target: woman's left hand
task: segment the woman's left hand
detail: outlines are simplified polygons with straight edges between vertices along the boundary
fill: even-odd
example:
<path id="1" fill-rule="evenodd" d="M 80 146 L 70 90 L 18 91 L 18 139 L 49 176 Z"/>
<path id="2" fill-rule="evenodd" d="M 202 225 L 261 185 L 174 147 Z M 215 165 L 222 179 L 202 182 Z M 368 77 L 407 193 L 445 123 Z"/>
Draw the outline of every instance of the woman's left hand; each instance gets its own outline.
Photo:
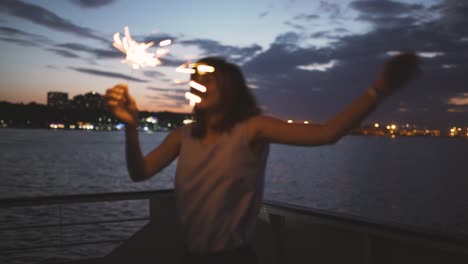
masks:
<path id="1" fill-rule="evenodd" d="M 388 60 L 384 65 L 379 77 L 374 84 L 374 88 L 379 94 L 384 96 L 392 93 L 398 90 L 404 85 L 410 81 L 416 78 L 420 72 L 420 68 L 419 66 L 420 62 L 419 58 L 416 54 L 412 53 L 402 53 L 404 54 L 397 55 Z"/>

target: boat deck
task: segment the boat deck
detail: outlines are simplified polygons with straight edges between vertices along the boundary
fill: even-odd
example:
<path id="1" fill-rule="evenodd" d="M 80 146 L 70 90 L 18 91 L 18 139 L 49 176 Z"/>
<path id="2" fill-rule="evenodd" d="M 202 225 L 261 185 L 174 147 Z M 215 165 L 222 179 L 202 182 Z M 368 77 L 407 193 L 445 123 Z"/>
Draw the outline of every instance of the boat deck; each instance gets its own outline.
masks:
<path id="1" fill-rule="evenodd" d="M 431 231 L 393 225 L 388 223 L 375 223 L 351 216 L 269 202 L 264 202 L 258 217 L 254 245 L 260 263 L 461 263 L 468 264 L 468 237 L 454 234 L 442 234 Z M 143 199 L 149 199 L 150 214 L 148 223 L 129 238 L 121 243 L 105 257 L 67 261 L 65 263 L 81 264 L 102 263 L 180 263 L 183 250 L 176 223 L 174 197 L 172 191 L 155 191 L 131 193 L 83 195 L 37 198 L 13 199 L 0 200 L 0 208 L 62 203 L 66 204 L 71 203 Z M 51 259 L 42 263 L 58 263 Z"/>

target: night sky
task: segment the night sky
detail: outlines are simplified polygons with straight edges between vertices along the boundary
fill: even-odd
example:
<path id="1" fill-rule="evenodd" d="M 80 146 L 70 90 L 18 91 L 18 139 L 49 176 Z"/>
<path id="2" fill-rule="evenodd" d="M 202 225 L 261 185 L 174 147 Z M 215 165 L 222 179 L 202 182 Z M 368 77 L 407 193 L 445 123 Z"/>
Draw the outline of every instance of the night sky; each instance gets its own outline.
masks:
<path id="1" fill-rule="evenodd" d="M 128 82 L 140 110 L 189 112 L 190 108 L 184 96 L 188 84 L 175 84 L 174 79 L 188 80 L 188 75 L 175 72 L 175 68 L 189 59 L 194 60 L 207 56 L 222 56 L 241 66 L 248 81 L 265 113 L 286 119 L 324 122 L 365 90 L 375 79 L 384 61 L 397 52 L 406 51 L 417 52 L 422 58 L 422 74 L 418 79 L 388 99 L 364 123 L 385 122 L 409 123 L 437 128 L 452 126 L 468 126 L 468 15 L 468 0 L 417 0 L 395 1 L 386 0 L 286 1 L 196 1 L 70 0 L 66 1 L 42 0 L 28 1 L 0 0 L 0 101 L 46 103 L 47 91 L 68 92 L 69 97 L 93 91 L 103 94 L 107 88 L 121 82 Z M 112 34 L 122 31 L 128 25 L 132 36 L 140 42 L 158 41 L 169 38 L 173 41 L 170 55 L 162 59 L 164 65 L 135 71 L 119 61 L 125 56 L 112 46 Z"/>

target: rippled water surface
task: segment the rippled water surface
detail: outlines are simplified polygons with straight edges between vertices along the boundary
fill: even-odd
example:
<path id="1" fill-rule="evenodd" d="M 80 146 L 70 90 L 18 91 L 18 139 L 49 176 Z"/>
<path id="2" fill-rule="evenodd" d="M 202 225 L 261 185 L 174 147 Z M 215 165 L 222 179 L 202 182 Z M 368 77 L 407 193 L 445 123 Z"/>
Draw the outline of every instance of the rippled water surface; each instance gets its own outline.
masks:
<path id="1" fill-rule="evenodd" d="M 378 222 L 388 222 L 446 232 L 468 235 L 468 141 L 434 138 L 405 138 L 393 139 L 378 137 L 346 137 L 333 146 L 311 147 L 296 147 L 272 144 L 270 152 L 265 185 L 265 199 L 307 207 L 352 215 Z M 175 162 L 148 181 L 135 183 L 130 180 L 125 167 L 124 136 L 122 132 L 97 132 L 0 129 L 0 198 L 80 194 L 165 189 L 172 188 L 175 171 Z M 92 221 L 126 217 L 144 217 L 148 215 L 147 201 L 123 201 L 117 202 L 55 206 L 41 206 L 33 208 L 0 209 L 0 248 L 19 246 L 32 246 L 50 241 L 71 242 L 82 241 L 125 239 L 141 227 L 146 221 L 137 221 L 127 224 L 105 224 L 63 228 L 60 232 L 56 230 L 9 230 L 8 227 L 24 224 L 45 224 L 75 221 Z M 31 250 L 28 254 L 15 252 L 0 253 L 0 263 L 18 263 L 39 261 L 53 256 L 58 259 L 73 256 L 102 256 L 116 245 L 103 245 L 98 246 L 82 246 L 70 248 Z M 142 134 L 140 138 L 143 152 L 149 152 L 163 140 L 167 133 Z"/>

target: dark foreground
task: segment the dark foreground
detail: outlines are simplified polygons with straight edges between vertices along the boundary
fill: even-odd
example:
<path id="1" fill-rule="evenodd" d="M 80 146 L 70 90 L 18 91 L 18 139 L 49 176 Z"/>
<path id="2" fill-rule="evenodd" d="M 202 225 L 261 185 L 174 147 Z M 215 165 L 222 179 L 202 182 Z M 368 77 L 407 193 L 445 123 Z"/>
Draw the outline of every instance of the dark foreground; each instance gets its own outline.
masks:
<path id="1" fill-rule="evenodd" d="M 276 203 L 265 202 L 259 215 L 254 244 L 260 263 L 468 263 L 468 237 L 454 234 L 446 234 L 383 223 L 371 222 L 351 216 L 284 205 Z M 58 204 L 88 203 L 108 201 L 135 200 L 149 200 L 150 214 L 147 224 L 128 239 L 118 243 L 118 246 L 107 255 L 101 258 L 75 260 L 63 258 L 51 258 L 40 263 L 179 263 L 183 252 L 182 245 L 176 223 L 173 190 L 159 191 L 63 196 L 11 199 L 0 200 L 0 209 L 16 207 Z M 28 250 L 27 248 L 12 248 L 8 249 L 0 249 L 4 253 L 9 251 Z M 113 241 L 95 241 L 90 244 L 108 243 Z M 53 243 L 49 245 L 39 245 L 39 247 L 54 247 Z M 71 245 L 61 245 L 61 247 L 75 246 Z"/>

